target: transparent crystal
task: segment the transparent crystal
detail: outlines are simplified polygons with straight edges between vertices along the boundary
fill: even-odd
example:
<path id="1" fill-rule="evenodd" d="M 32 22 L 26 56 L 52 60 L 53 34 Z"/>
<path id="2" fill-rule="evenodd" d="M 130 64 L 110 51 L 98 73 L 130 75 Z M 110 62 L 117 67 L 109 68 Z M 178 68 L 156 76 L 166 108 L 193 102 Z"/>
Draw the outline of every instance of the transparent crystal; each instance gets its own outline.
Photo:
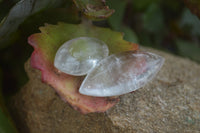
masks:
<path id="1" fill-rule="evenodd" d="M 137 52 L 130 51 L 121 53 L 118 54 L 114 54 L 105 58 L 98 63 L 95 68 L 90 71 L 84 80 L 79 90 L 80 93 L 85 95 L 101 97 L 114 96 L 120 95 L 134 91 L 142 87 L 153 78 L 160 69 L 164 62 L 164 58 L 155 54 L 147 52 Z"/>
<path id="2" fill-rule="evenodd" d="M 85 37 L 79 37 L 66 42 L 59 48 L 56 54 L 54 62 L 54 66 L 61 71 L 68 74 L 78 76 L 85 75 L 94 67 L 95 67 L 98 62 L 104 58 L 108 56 L 109 52 L 107 45 L 102 41 L 95 38 Z"/>

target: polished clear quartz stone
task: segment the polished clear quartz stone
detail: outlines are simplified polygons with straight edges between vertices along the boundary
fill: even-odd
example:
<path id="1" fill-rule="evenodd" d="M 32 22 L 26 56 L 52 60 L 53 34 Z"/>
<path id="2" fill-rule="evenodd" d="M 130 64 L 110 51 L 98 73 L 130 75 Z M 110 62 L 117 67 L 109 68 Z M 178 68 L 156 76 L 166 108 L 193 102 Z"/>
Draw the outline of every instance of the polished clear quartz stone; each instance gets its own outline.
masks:
<path id="1" fill-rule="evenodd" d="M 84 80 L 79 90 L 80 93 L 85 95 L 101 97 L 114 96 L 120 95 L 134 91 L 142 87 L 153 78 L 160 69 L 164 62 L 164 58 L 155 54 L 147 52 L 137 52 L 130 51 L 121 53 L 117 54 L 114 54 L 102 60 L 97 64 L 95 68 L 90 71 Z"/>
<path id="2" fill-rule="evenodd" d="M 78 76 L 85 75 L 94 67 L 95 67 L 98 62 L 104 58 L 108 56 L 109 52 L 107 45 L 102 41 L 95 38 L 87 37 L 80 37 L 68 41 L 63 44 L 58 50 L 56 54 L 54 62 L 54 66 L 59 70 L 65 73 L 72 75 Z"/>

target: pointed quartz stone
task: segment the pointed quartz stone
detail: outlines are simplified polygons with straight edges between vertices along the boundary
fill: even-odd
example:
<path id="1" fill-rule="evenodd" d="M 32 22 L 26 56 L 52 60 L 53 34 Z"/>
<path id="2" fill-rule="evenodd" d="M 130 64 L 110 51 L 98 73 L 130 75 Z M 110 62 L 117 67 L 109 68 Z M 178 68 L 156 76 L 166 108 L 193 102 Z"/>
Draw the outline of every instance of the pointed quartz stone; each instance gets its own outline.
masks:
<path id="1" fill-rule="evenodd" d="M 56 54 L 54 62 L 54 66 L 59 70 L 63 72 L 71 75 L 80 76 L 85 75 L 94 67 L 95 67 L 98 62 L 104 58 L 108 56 L 109 52 L 107 45 L 102 41 L 95 38 L 87 37 L 79 37 L 66 42 L 59 48 Z"/>
<path id="2" fill-rule="evenodd" d="M 128 51 L 126 52 L 121 53 L 117 54 L 114 54 L 102 60 L 97 64 L 95 68 L 90 71 L 84 80 L 79 90 L 80 93 L 86 95 L 100 97 L 115 96 L 120 95 L 134 91 L 142 87 L 148 82 L 155 76 L 162 66 L 164 62 L 164 58 L 155 54 L 147 52 L 138 52 Z"/>

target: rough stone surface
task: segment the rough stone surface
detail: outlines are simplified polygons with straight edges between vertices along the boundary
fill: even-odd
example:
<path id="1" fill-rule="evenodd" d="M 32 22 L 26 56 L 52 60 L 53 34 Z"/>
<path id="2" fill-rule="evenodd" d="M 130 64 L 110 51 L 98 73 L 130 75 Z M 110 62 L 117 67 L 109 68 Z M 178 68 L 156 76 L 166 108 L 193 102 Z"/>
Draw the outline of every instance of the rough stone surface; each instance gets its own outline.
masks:
<path id="1" fill-rule="evenodd" d="M 11 105 L 13 116 L 21 133 L 77 133 L 133 133 L 199 133 L 200 131 L 200 65 L 192 61 L 154 50 L 148 49 L 148 51 L 157 53 L 166 59 L 165 64 L 154 80 L 143 88 L 136 91 L 120 97 L 120 102 L 115 106 L 106 112 L 104 113 L 94 113 L 86 115 L 83 115 L 73 109 L 67 104 L 63 102 L 51 87 L 41 82 L 40 73 L 39 71 L 31 68 L 28 61 L 25 66 L 30 80 L 18 93 L 13 99 Z"/>

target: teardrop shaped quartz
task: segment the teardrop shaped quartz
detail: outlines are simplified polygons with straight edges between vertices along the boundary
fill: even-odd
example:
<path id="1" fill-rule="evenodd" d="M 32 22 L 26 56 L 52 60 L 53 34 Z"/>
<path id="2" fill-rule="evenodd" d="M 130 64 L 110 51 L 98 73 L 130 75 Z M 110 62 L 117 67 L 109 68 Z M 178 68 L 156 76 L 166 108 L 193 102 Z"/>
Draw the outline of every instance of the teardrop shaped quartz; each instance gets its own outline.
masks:
<path id="1" fill-rule="evenodd" d="M 138 52 L 128 51 L 126 52 L 121 53 L 117 54 L 114 54 L 100 61 L 93 70 L 90 71 L 84 80 L 79 90 L 80 93 L 85 95 L 101 97 L 114 96 L 120 95 L 134 91 L 142 87 L 153 78 L 160 69 L 164 62 L 164 58 L 155 54 L 147 52 Z"/>
<path id="2" fill-rule="evenodd" d="M 98 62 L 104 58 L 108 56 L 109 52 L 107 45 L 102 41 L 95 38 L 87 37 L 79 37 L 66 42 L 59 48 L 56 54 L 54 62 L 54 66 L 61 71 L 68 74 L 78 76 L 86 75 L 93 67 L 95 67 Z"/>

